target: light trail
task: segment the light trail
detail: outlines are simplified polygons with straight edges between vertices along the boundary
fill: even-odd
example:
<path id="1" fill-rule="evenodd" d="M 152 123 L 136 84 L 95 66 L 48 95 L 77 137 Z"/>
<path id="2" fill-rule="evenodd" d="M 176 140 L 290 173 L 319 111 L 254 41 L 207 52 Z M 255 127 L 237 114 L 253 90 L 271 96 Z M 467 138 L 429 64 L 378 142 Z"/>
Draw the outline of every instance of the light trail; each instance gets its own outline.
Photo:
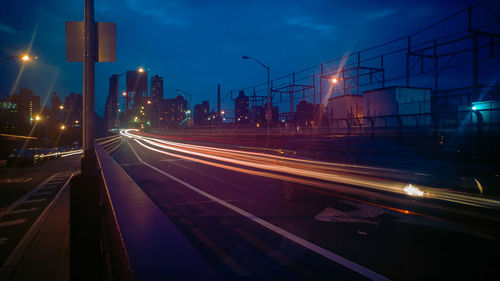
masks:
<path id="1" fill-rule="evenodd" d="M 243 167 L 267 171 L 273 173 L 258 174 L 263 176 L 283 179 L 282 175 L 287 175 L 285 180 L 297 182 L 297 177 L 308 178 L 308 184 L 325 188 L 325 184 L 312 184 L 310 180 L 319 180 L 325 182 L 340 184 L 346 184 L 378 191 L 382 191 L 400 195 L 411 196 L 405 189 L 409 183 L 400 181 L 405 173 L 397 170 L 325 162 L 293 158 L 262 153 L 187 144 L 168 141 L 155 138 L 142 136 L 131 133 L 136 130 L 122 130 L 121 134 L 134 140 L 147 149 L 174 157 L 181 158 L 209 165 L 251 174 L 257 174 L 263 172 L 240 168 Z M 427 198 L 486 208 L 500 208 L 500 202 L 496 199 L 426 186 L 418 186 L 419 198 Z M 342 191 L 350 193 L 354 192 L 355 188 L 349 188 Z M 202 160 L 197 157 L 205 158 L 212 161 Z M 392 176 L 398 180 L 387 179 Z M 174 153 L 165 153 L 165 149 Z M 335 186 L 335 191 L 339 191 L 338 186 Z M 227 163 L 222 166 L 219 162 Z M 192 155 L 188 157 L 183 154 Z"/>

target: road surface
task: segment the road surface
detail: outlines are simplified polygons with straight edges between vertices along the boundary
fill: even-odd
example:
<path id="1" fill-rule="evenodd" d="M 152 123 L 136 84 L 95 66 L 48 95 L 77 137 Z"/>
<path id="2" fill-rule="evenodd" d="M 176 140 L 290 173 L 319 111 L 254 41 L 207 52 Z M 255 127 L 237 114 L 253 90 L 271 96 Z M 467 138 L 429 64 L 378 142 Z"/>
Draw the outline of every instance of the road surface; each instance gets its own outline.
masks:
<path id="1" fill-rule="evenodd" d="M 498 200 L 472 193 L 423 185 L 409 185 L 416 176 L 410 172 L 391 169 L 323 162 L 309 159 L 289 157 L 278 152 L 261 152 L 257 149 L 235 149 L 207 144 L 197 145 L 141 135 L 133 131 L 125 131 L 125 143 L 113 157 L 210 263 L 224 279 L 239 280 L 365 280 L 490 279 L 498 275 L 499 230 Z"/>

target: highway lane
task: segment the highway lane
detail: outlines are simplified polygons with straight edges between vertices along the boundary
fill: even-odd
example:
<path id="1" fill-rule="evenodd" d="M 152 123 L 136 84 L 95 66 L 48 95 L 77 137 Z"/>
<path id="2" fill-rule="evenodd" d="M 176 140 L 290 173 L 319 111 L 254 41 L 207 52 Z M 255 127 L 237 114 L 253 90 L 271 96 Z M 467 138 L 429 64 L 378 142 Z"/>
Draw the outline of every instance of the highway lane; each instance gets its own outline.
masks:
<path id="1" fill-rule="evenodd" d="M 386 206 L 365 196 L 346 196 L 341 191 L 347 187 L 335 183 L 336 192 L 312 185 L 307 181 L 301 182 L 245 172 L 221 166 L 223 162 L 211 158 L 209 162 L 221 165 L 208 165 L 206 157 L 189 158 L 192 154 L 159 147 L 147 142 L 128 141 L 138 154 L 125 145 L 115 157 L 124 168 L 190 240 L 223 275 L 231 279 L 274 279 L 283 277 L 297 279 L 331 279 L 343 274 L 343 279 L 357 279 L 361 274 L 355 268 L 362 268 L 392 279 L 411 280 L 472 277 L 479 272 L 487 277 L 499 272 L 488 264 L 499 260 L 494 256 L 498 248 L 498 237 L 483 233 L 467 226 L 465 222 L 460 224 L 447 222 L 435 217 L 422 216 L 409 211 Z M 330 259 L 314 246 L 340 257 L 340 262 Z M 272 225 L 288 233 L 283 235 L 273 230 Z M 246 165 L 230 165 L 241 170 Z M 358 266 L 354 268 L 345 265 L 350 262 Z M 192 148 L 191 152 L 200 152 L 200 148 Z M 289 195 L 291 189 L 294 196 Z"/>

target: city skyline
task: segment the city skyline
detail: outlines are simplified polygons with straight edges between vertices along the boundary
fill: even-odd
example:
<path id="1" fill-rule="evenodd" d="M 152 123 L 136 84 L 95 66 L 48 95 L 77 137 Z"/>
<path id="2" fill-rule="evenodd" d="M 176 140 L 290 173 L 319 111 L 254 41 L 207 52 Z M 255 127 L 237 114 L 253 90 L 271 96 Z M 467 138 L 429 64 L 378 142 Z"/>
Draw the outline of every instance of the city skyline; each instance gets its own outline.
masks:
<path id="1" fill-rule="evenodd" d="M 257 66 L 241 60 L 241 55 L 249 55 L 257 57 L 272 68 L 271 79 L 306 66 L 340 56 L 346 52 L 371 45 L 366 42 L 382 42 L 415 31 L 420 26 L 431 23 L 445 15 L 478 1 L 448 1 L 437 3 L 426 1 L 405 5 L 392 1 L 386 1 L 384 5 L 361 1 L 351 4 L 334 4 L 327 1 L 319 1 L 306 7 L 296 2 L 277 2 L 266 4 L 258 1 L 245 5 L 220 1 L 208 7 L 195 1 L 187 3 L 170 2 L 166 4 L 153 1 L 144 2 L 126 1 L 125 9 L 138 11 L 127 16 L 117 15 L 112 9 L 114 2 L 102 3 L 96 1 L 96 20 L 101 21 L 116 21 L 118 26 L 117 63 L 101 63 L 96 66 L 96 112 L 102 116 L 108 91 L 108 83 L 110 75 L 144 66 L 153 75 L 158 74 L 165 79 L 165 97 L 172 98 L 176 96 L 175 88 L 184 89 L 193 94 L 193 105 L 207 99 L 215 105 L 217 84 L 221 84 L 223 99 L 228 90 L 242 88 L 265 81 L 265 72 Z M 72 92 L 81 92 L 81 65 L 65 62 L 63 33 L 65 20 L 81 20 L 79 5 L 67 7 L 56 1 L 30 4 L 26 11 L 27 20 L 23 22 L 13 21 L 8 13 L 14 9 L 15 5 L 5 4 L 0 23 L 0 30 L 7 42 L 0 50 L 2 57 L 26 50 L 32 40 L 32 54 L 40 57 L 35 63 L 26 65 L 14 92 L 21 88 L 29 88 L 42 97 L 42 101 L 55 90 L 63 97 Z M 13 61 L 0 66 L 0 93 L 4 99 L 10 92 L 21 66 Z M 392 21 L 403 16 L 412 20 L 394 27 Z M 208 27 L 201 23 L 211 21 L 213 17 L 221 18 Z M 148 43 L 164 37 L 163 44 L 152 44 Z M 223 102 L 223 108 L 233 103 L 226 98 Z M 354 10 L 361 2 L 366 9 Z M 221 6 L 228 15 L 225 19 L 220 11 Z M 382 32 L 390 26 L 394 29 L 389 32 Z M 358 19 L 354 22 L 348 14 L 353 15 Z"/>

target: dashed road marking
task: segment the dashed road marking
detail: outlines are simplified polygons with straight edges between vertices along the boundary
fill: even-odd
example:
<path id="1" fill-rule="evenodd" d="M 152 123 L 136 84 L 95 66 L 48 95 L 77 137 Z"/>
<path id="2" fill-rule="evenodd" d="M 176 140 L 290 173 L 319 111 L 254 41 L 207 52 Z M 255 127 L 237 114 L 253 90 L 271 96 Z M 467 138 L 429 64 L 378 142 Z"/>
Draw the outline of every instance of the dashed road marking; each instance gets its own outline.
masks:
<path id="1" fill-rule="evenodd" d="M 24 209 L 20 209 L 14 210 L 9 212 L 8 215 L 18 214 L 23 213 L 29 212 L 36 211 L 39 209 L 35 207 L 31 207 L 33 208 Z"/>
<path id="2" fill-rule="evenodd" d="M 276 260 L 283 265 L 290 267 L 294 271 L 309 280 L 318 279 L 313 277 L 312 273 L 299 266 L 293 261 L 285 255 L 277 250 L 273 249 L 271 246 L 252 234 L 241 228 L 234 228 L 233 231 L 261 251 L 270 257 Z"/>
<path id="3" fill-rule="evenodd" d="M 30 177 L 22 177 L 20 178 L 10 178 L 0 179 L 0 184 L 20 183 L 26 183 L 32 180 L 32 178 Z"/>
<path id="4" fill-rule="evenodd" d="M 45 198 L 41 198 L 39 199 L 35 199 L 25 200 L 22 204 L 38 203 L 41 202 L 48 200 Z"/>
<path id="5" fill-rule="evenodd" d="M 50 191 L 47 191 L 43 192 L 38 192 L 32 195 L 37 196 L 41 196 L 50 195 L 54 193 Z"/>
<path id="6" fill-rule="evenodd" d="M 0 228 L 6 227 L 7 226 L 11 226 L 25 223 L 28 220 L 26 219 L 17 219 L 19 220 L 8 221 L 0 222 Z"/>
<path id="7" fill-rule="evenodd" d="M 203 232 L 196 228 L 190 228 L 190 231 L 206 246 L 215 254 L 234 272 L 238 275 L 248 275 L 248 272 L 230 256 L 223 251 L 225 250 L 222 249 Z"/>

